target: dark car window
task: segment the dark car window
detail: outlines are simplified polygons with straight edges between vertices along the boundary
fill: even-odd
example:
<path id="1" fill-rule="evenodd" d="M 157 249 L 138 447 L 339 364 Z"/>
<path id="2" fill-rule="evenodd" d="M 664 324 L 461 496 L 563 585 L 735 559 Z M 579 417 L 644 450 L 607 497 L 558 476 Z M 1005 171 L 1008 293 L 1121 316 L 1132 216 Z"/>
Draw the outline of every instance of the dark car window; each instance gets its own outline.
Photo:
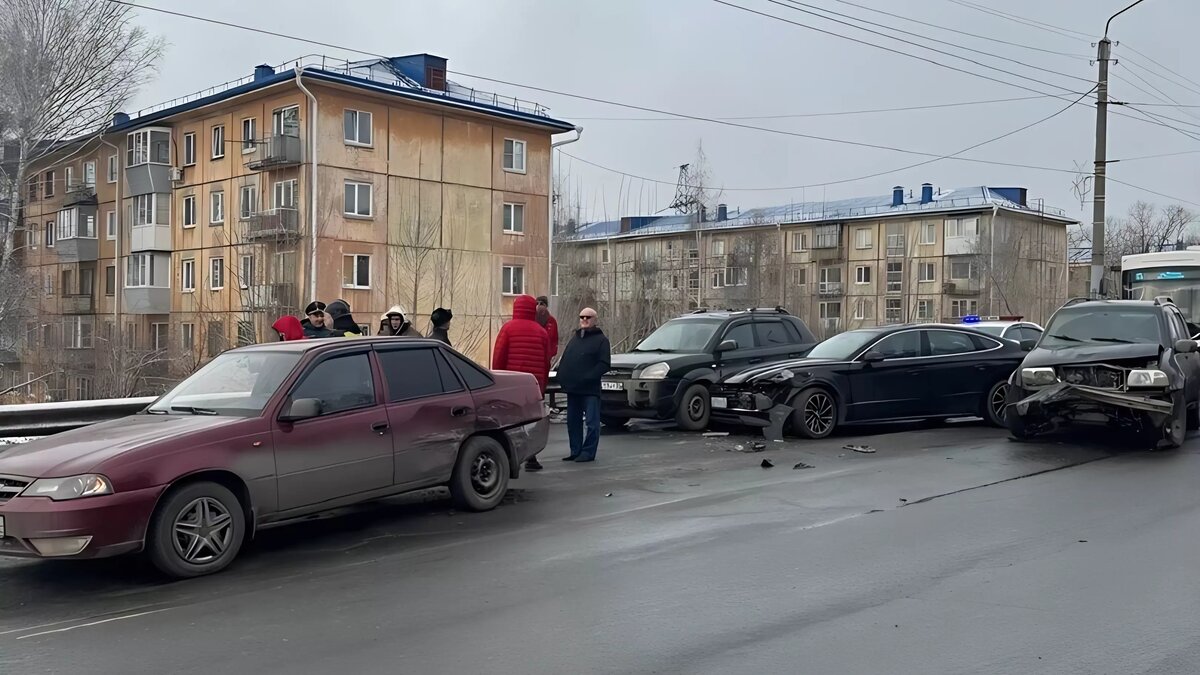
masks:
<path id="1" fill-rule="evenodd" d="M 448 392 L 461 391 L 462 387 L 446 366 L 439 367 L 440 356 L 436 350 L 431 348 L 383 351 L 378 354 L 387 385 L 388 401 L 394 402 L 442 394 Z"/>
<path id="2" fill-rule="evenodd" d="M 1187 328 L 1186 324 L 1179 313 L 1175 311 L 1169 311 L 1168 314 L 1170 318 L 1169 321 L 1173 330 L 1175 340 L 1176 339 L 1187 339 L 1191 337 Z"/>
<path id="3" fill-rule="evenodd" d="M 463 387 L 462 383 L 446 359 L 444 353 L 439 349 L 435 349 L 434 351 L 439 373 L 441 378 L 442 385 L 444 393 L 454 393 L 463 391 Z"/>
<path id="4" fill-rule="evenodd" d="M 768 347 L 792 344 L 799 341 L 797 337 L 793 337 L 786 329 L 784 323 L 780 321 L 760 321 L 753 324 L 759 346 Z"/>
<path id="5" fill-rule="evenodd" d="M 311 398 L 321 400 L 323 416 L 348 410 L 374 405 L 376 401 L 373 378 L 367 353 L 329 358 L 316 365 L 303 379 L 293 391 L 291 396 L 292 400 Z"/>
<path id="6" fill-rule="evenodd" d="M 941 330 L 931 330 L 927 332 L 930 348 L 930 355 L 937 356 L 960 354 L 976 351 L 976 346 L 971 337 L 965 333 Z"/>
<path id="7" fill-rule="evenodd" d="M 732 339 L 736 341 L 739 349 L 755 348 L 755 342 L 753 324 L 749 323 L 741 323 L 726 330 L 722 340 L 723 341 Z"/>
<path id="8" fill-rule="evenodd" d="M 920 331 L 908 330 L 888 336 L 874 346 L 869 350 L 881 353 L 886 358 L 910 358 L 920 356 Z"/>
<path id="9" fill-rule="evenodd" d="M 1012 338 L 1018 341 L 1029 340 L 1037 341 L 1041 336 L 1041 331 L 1031 326 L 1022 326 L 1018 328 L 1017 335 Z"/>
<path id="10" fill-rule="evenodd" d="M 446 352 L 446 355 L 466 383 L 468 388 L 473 391 L 482 389 L 490 386 L 494 383 L 491 377 L 478 366 L 457 354 L 452 352 Z"/>
<path id="11" fill-rule="evenodd" d="M 805 340 L 794 323 L 790 321 L 781 322 L 788 334 L 791 343 L 797 344 L 804 343 Z"/>
<path id="12" fill-rule="evenodd" d="M 971 337 L 976 351 L 981 351 L 988 350 L 1003 346 L 1000 341 L 981 335 L 972 335 Z"/>

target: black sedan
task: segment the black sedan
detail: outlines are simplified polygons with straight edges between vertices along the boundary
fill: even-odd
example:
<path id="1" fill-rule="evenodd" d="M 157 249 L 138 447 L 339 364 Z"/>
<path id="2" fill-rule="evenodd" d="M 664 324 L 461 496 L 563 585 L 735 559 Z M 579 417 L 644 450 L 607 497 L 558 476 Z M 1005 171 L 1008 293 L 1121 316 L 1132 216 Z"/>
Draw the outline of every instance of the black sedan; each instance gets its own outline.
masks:
<path id="1" fill-rule="evenodd" d="M 924 324 L 862 329 L 842 333 L 817 345 L 807 357 L 746 369 L 711 387 L 712 416 L 715 420 L 767 428 L 767 436 L 780 437 L 785 430 L 809 438 L 825 438 L 839 425 L 969 416 L 980 416 L 995 426 L 1004 426 L 1007 381 L 1025 355 L 1025 348 L 1015 342 L 995 338 L 960 326 Z"/>

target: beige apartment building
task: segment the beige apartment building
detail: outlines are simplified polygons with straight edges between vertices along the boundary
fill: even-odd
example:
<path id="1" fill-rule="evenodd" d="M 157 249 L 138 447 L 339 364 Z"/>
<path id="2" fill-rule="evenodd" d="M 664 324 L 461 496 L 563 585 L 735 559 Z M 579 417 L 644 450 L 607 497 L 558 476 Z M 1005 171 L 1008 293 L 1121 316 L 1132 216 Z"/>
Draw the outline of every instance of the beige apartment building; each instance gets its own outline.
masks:
<path id="1" fill-rule="evenodd" d="M 850 329 L 896 323 L 958 321 L 965 315 L 1018 316 L 1042 322 L 1067 298 L 1067 227 L 1076 222 L 1059 211 L 1029 202 L 1025 189 L 976 187 L 941 190 L 928 183 L 915 192 L 896 187 L 890 195 L 764 208 L 732 213 L 722 204 L 711 220 L 693 215 L 639 218 L 590 224 L 556 235 L 555 262 L 560 302 L 602 305 L 613 340 L 628 345 L 667 318 L 697 308 L 783 307 L 804 319 L 819 337 Z"/>
<path id="2" fill-rule="evenodd" d="M 359 324 L 375 333 L 381 312 L 399 304 L 421 332 L 429 330 L 428 314 L 438 306 L 454 310 L 454 346 L 483 363 L 516 294 L 548 292 L 550 136 L 575 129 L 535 104 L 462 87 L 446 79 L 446 59 L 422 54 L 354 63 L 321 59 L 256 69 L 252 76 L 131 115 L 118 115 L 104 134 L 65 145 L 30 170 L 25 192 L 22 261 L 38 284 L 31 296 L 20 359 L 8 376 L 15 382 L 38 379 L 35 397 L 70 398 L 129 395 L 159 388 L 231 346 L 276 339 L 270 325 L 282 314 L 298 314 L 310 300 L 347 299 Z"/>

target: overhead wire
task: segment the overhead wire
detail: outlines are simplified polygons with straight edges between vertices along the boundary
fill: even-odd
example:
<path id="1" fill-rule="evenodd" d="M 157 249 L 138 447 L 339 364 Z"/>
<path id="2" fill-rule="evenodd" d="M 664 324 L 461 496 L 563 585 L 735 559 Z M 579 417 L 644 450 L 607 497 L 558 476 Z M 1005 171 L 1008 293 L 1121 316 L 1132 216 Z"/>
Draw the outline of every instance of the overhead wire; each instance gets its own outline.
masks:
<path id="1" fill-rule="evenodd" d="M 1006 19 L 1017 23 L 1049 32 L 1078 41 L 1089 41 L 1093 39 L 1092 34 L 1060 27 L 1011 14 L 989 7 L 983 6 L 964 0 L 947 0 L 951 3 Z"/>

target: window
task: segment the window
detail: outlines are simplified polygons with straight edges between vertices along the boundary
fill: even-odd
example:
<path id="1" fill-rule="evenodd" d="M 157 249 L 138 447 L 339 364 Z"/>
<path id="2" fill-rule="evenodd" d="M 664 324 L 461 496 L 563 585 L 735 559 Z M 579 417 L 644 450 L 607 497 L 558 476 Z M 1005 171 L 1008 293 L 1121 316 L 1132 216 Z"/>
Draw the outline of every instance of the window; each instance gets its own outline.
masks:
<path id="1" fill-rule="evenodd" d="M 473 391 L 479 390 L 492 385 L 493 381 L 490 376 L 481 368 L 466 358 L 452 352 L 445 352 L 445 354 L 466 383 L 468 388 Z"/>
<path id="2" fill-rule="evenodd" d="M 930 355 L 935 356 L 959 354 L 977 351 L 970 335 L 961 332 L 941 330 L 926 331 L 930 349 Z"/>
<path id="3" fill-rule="evenodd" d="M 127 168 L 152 163 L 165 165 L 170 163 L 170 133 L 165 130 L 144 129 L 127 134 Z"/>
<path id="4" fill-rule="evenodd" d="M 792 234 L 792 252 L 803 252 L 807 250 L 808 246 L 808 233 L 796 232 Z"/>
<path id="5" fill-rule="evenodd" d="M 954 318 L 960 318 L 964 316 L 975 315 L 978 311 L 978 301 L 973 299 L 970 300 L 962 299 L 951 300 L 951 316 Z"/>
<path id="6" fill-rule="evenodd" d="M 368 183 L 345 181 L 345 196 L 344 213 L 351 216 L 368 217 L 372 216 L 372 185 Z"/>
<path id="7" fill-rule="evenodd" d="M 110 240 L 115 240 L 117 235 L 116 212 L 111 210 L 106 212 L 106 238 Z"/>
<path id="8" fill-rule="evenodd" d="M 73 392 L 74 400 L 88 400 L 92 398 L 92 382 L 91 378 L 83 376 L 77 376 L 72 378 L 74 383 Z"/>
<path id="9" fill-rule="evenodd" d="M 254 152 L 256 145 L 256 118 L 247 118 L 242 120 L 242 153 Z"/>
<path id="10" fill-rule="evenodd" d="M 220 290 L 224 288 L 225 284 L 225 274 L 224 261 L 223 257 L 215 257 L 210 259 L 210 290 Z"/>
<path id="11" fill-rule="evenodd" d="M 711 274 L 711 288 L 716 289 L 723 288 L 725 285 L 725 269 L 721 269 Z"/>
<path id="12" fill-rule="evenodd" d="M 969 261 L 963 262 L 951 262 L 950 269 L 950 280 L 971 280 L 975 278 L 976 272 L 974 262 Z"/>
<path id="13" fill-rule="evenodd" d="M 371 287 L 371 256 L 358 254 L 343 255 L 343 265 L 342 288 L 367 289 Z"/>
<path id="14" fill-rule="evenodd" d="M 745 322 L 733 326 L 725 331 L 724 335 L 721 337 L 721 341 L 730 340 L 737 342 L 739 349 L 753 349 L 755 346 L 755 340 L 753 324 Z"/>
<path id="15" fill-rule="evenodd" d="M 820 249 L 833 248 L 837 248 L 841 246 L 840 233 L 840 225 L 833 225 L 819 226 L 814 228 L 815 242 L 814 247 Z"/>
<path id="16" fill-rule="evenodd" d="M 376 401 L 372 371 L 369 359 L 365 353 L 327 359 L 316 365 L 291 393 L 291 400 L 310 398 L 317 399 L 321 402 L 321 415 L 325 416 L 345 411 L 374 405 Z"/>
<path id="17" fill-rule="evenodd" d="M 437 349 L 422 348 L 378 352 L 379 361 L 385 377 L 388 402 L 396 402 L 461 391 L 464 388 Z"/>
<path id="18" fill-rule="evenodd" d="M 510 139 L 504 139 L 502 168 L 507 171 L 523 173 L 526 171 L 526 145 L 525 141 Z"/>
<path id="19" fill-rule="evenodd" d="M 69 269 L 64 269 L 61 273 L 61 282 L 60 289 L 63 296 L 69 296 L 75 294 L 75 291 L 73 275 L 73 270 Z"/>
<path id="20" fill-rule="evenodd" d="M 936 223 L 930 222 L 923 222 L 920 227 L 920 234 L 919 243 L 923 245 L 934 244 L 936 243 Z"/>
<path id="21" fill-rule="evenodd" d="M 688 274 L 688 290 L 698 290 L 700 286 L 700 275 L 699 270 L 691 270 Z"/>
<path id="22" fill-rule="evenodd" d="M 946 238 L 951 238 L 976 236 L 978 233 L 978 217 L 970 218 L 945 219 Z"/>
<path id="23" fill-rule="evenodd" d="M 756 336 L 757 344 L 760 346 L 766 347 L 790 344 L 796 342 L 787 331 L 783 322 L 777 321 L 761 321 L 753 324 Z"/>
<path id="24" fill-rule="evenodd" d="M 503 231 L 509 233 L 515 233 L 519 234 L 524 232 L 524 204 L 508 203 L 503 204 Z"/>
<path id="25" fill-rule="evenodd" d="M 241 220 L 248 220 L 257 211 L 258 199 L 257 186 L 251 185 L 241 186 L 239 193 L 239 216 Z"/>
<path id="26" fill-rule="evenodd" d="M 601 249 L 601 264 L 608 264 L 610 260 L 610 250 L 606 247 Z"/>
<path id="27" fill-rule="evenodd" d="M 107 173 L 106 178 L 108 183 L 116 183 L 118 178 L 119 166 L 119 162 L 118 155 L 114 154 L 107 157 Z"/>
<path id="28" fill-rule="evenodd" d="M 802 286 L 806 284 L 807 280 L 807 268 L 799 267 L 792 269 L 792 284 L 798 286 Z"/>
<path id="29" fill-rule="evenodd" d="M 297 137 L 299 136 L 299 106 L 291 106 L 273 112 L 272 119 L 272 130 L 274 135 Z"/>
<path id="30" fill-rule="evenodd" d="M 116 265 L 108 265 L 105 269 L 105 294 L 108 296 L 114 296 L 116 288 Z"/>
<path id="31" fill-rule="evenodd" d="M 744 286 L 748 285 L 748 268 L 744 267 L 729 267 L 725 269 L 725 284 L 728 286 Z M 777 270 L 771 270 L 772 273 Z"/>
<path id="32" fill-rule="evenodd" d="M 822 319 L 839 319 L 841 315 L 841 302 L 821 302 L 819 305 L 819 317 Z"/>
<path id="33" fill-rule="evenodd" d="M 183 198 L 183 227 L 194 227 L 197 223 L 196 200 L 195 195 L 188 195 Z"/>
<path id="34" fill-rule="evenodd" d="M 52 296 L 54 292 L 54 277 L 52 273 L 46 272 L 43 279 L 43 286 L 44 294 L 48 297 Z"/>
<path id="35" fill-rule="evenodd" d="M 933 304 L 932 300 L 926 299 L 921 299 L 917 301 L 916 310 L 916 319 L 919 321 L 929 321 L 933 319 Z"/>
<path id="36" fill-rule="evenodd" d="M 886 291 L 889 293 L 897 293 L 903 291 L 903 262 L 888 262 L 886 266 Z"/>
<path id="37" fill-rule="evenodd" d="M 64 181 L 65 189 L 70 190 L 75 187 L 74 174 L 74 169 L 71 165 L 64 167 Z"/>
<path id="38" fill-rule="evenodd" d="M 868 266 L 856 266 L 856 284 L 867 284 L 871 283 L 871 276 L 872 268 Z"/>
<path id="39" fill-rule="evenodd" d="M 180 340 L 181 348 L 186 352 L 193 352 L 195 345 L 195 323 L 182 323 L 180 326 L 181 342 Z"/>
<path id="40" fill-rule="evenodd" d="M 79 271 L 79 286 L 78 290 L 80 295 L 87 296 L 92 296 L 94 293 L 94 269 L 88 268 L 81 268 Z"/>
<path id="41" fill-rule="evenodd" d="M 193 132 L 189 132 L 184 135 L 184 155 L 183 162 L 184 166 L 191 166 L 196 164 L 196 134 Z"/>
<path id="42" fill-rule="evenodd" d="M 344 140 L 349 145 L 372 146 L 372 128 L 373 116 L 371 112 L 352 110 L 344 110 Z"/>
<path id="43" fill-rule="evenodd" d="M 507 295 L 520 295 L 524 293 L 523 275 L 524 269 L 520 266 L 512 266 L 506 265 L 502 267 L 502 294 Z"/>
<path id="44" fill-rule="evenodd" d="M 251 254 L 241 255 L 240 265 L 239 287 L 242 289 L 248 289 L 254 283 L 255 277 L 255 257 Z"/>
<path id="45" fill-rule="evenodd" d="M 195 260 L 190 258 L 182 260 L 181 267 L 181 290 L 184 292 L 191 292 L 195 290 Z"/>
<path id="46" fill-rule="evenodd" d="M 874 320 L 874 307 L 873 300 L 869 298 L 860 298 L 856 300 L 854 318 L 857 320 Z"/>
<path id="47" fill-rule="evenodd" d="M 936 280 L 935 275 L 935 264 L 922 262 L 918 266 L 918 282 L 932 282 Z"/>
<path id="48" fill-rule="evenodd" d="M 207 328 L 206 345 L 207 356 L 211 358 L 216 356 L 225 350 L 227 341 L 225 333 L 225 325 L 223 321 L 210 321 Z"/>
<path id="49" fill-rule="evenodd" d="M 53 197 L 55 193 L 55 171 L 51 170 L 45 172 L 44 177 L 44 186 L 43 193 L 45 198 Z"/>
<path id="50" fill-rule="evenodd" d="M 296 178 L 291 180 L 275 182 L 273 186 L 271 209 L 294 209 L 296 205 L 297 182 Z"/>
<path id="51" fill-rule="evenodd" d="M 56 227 L 55 222 L 51 221 L 46 223 L 44 234 L 44 243 L 47 248 L 51 248 L 55 246 L 56 232 Z"/>
<path id="52" fill-rule="evenodd" d="M 886 358 L 911 358 L 920 356 L 920 331 L 914 330 L 907 330 L 890 335 L 874 345 L 870 350 L 881 354 Z"/>
<path id="53" fill-rule="evenodd" d="M 243 320 L 237 321 L 237 347 L 252 345 L 256 342 L 256 331 L 253 321 Z"/>
<path id="54" fill-rule="evenodd" d="M 29 180 L 28 185 L 28 201 L 32 202 L 38 200 L 38 191 L 40 183 L 40 177 L 35 173 Z"/>
<path id="55" fill-rule="evenodd" d="M 855 245 L 856 249 L 868 249 L 872 247 L 872 243 L 871 230 L 868 228 L 857 228 L 855 231 Z"/>
<path id="56" fill-rule="evenodd" d="M 152 225 L 169 225 L 170 196 L 165 194 L 145 194 L 133 197 L 131 207 L 131 218 L 133 226 Z"/>
<path id="57" fill-rule="evenodd" d="M 725 240 L 716 239 L 710 241 L 710 255 L 714 257 L 725 256 Z"/>
<path id="58" fill-rule="evenodd" d="M 225 129 L 223 125 L 217 125 L 212 128 L 211 133 L 211 158 L 215 160 L 225 157 Z"/>
<path id="59" fill-rule="evenodd" d="M 842 289 L 842 283 L 841 267 L 822 267 L 819 271 L 819 293 L 841 293 Z"/>
<path id="60" fill-rule="evenodd" d="M 96 184 L 96 161 L 88 161 L 83 164 L 83 179 L 84 185 L 94 188 Z"/>
<path id="61" fill-rule="evenodd" d="M 169 324 L 165 323 L 151 323 L 151 349 L 158 351 L 164 351 L 168 349 L 169 343 Z"/>
<path id="62" fill-rule="evenodd" d="M 890 324 L 903 323 L 903 307 L 901 298 L 887 298 L 885 301 L 885 322 Z"/>
<path id="63" fill-rule="evenodd" d="M 155 256 L 150 253 L 134 253 L 127 258 L 127 272 L 126 287 L 152 287 L 155 276 Z"/>
<path id="64" fill-rule="evenodd" d="M 223 191 L 215 191 L 210 194 L 210 224 L 222 224 L 224 221 L 224 195 Z"/>

